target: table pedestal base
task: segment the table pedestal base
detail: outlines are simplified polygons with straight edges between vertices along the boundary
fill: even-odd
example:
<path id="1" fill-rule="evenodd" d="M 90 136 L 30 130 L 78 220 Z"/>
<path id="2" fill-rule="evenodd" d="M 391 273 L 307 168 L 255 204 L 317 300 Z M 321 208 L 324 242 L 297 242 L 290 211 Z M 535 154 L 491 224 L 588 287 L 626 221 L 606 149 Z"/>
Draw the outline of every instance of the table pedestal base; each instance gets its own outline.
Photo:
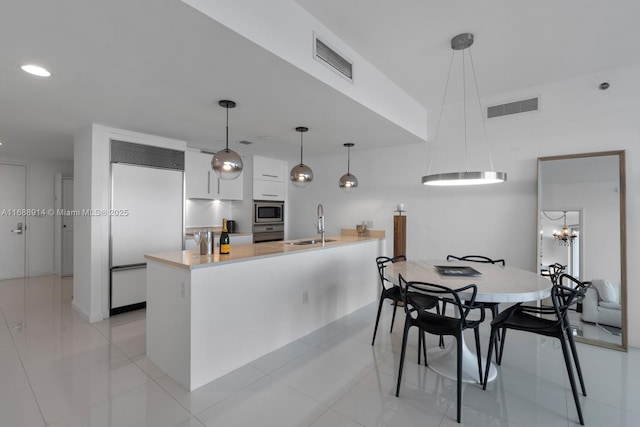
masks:
<path id="1" fill-rule="evenodd" d="M 427 350 L 428 367 L 437 373 L 455 381 L 457 378 L 457 356 L 456 345 L 452 343 L 447 347 L 443 349 L 438 347 Z M 467 347 L 463 338 L 461 344 L 463 349 L 462 360 L 462 381 L 468 383 L 481 383 L 478 377 L 477 356 Z M 489 372 L 488 381 L 491 382 L 497 377 L 497 371 L 495 365 L 490 362 L 491 366 Z M 482 371 L 483 375 L 486 368 L 487 359 L 482 358 Z"/>

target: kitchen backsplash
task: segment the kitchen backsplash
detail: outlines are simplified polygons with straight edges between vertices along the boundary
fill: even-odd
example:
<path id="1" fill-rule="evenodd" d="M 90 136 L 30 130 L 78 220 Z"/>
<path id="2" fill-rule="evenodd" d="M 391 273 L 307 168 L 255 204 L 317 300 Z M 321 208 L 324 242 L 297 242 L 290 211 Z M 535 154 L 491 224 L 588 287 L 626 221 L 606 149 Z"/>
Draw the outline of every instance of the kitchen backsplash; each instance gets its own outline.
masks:
<path id="1" fill-rule="evenodd" d="M 185 227 L 199 227 L 222 226 L 222 218 L 232 219 L 232 201 L 188 199 L 186 201 L 186 214 Z"/>

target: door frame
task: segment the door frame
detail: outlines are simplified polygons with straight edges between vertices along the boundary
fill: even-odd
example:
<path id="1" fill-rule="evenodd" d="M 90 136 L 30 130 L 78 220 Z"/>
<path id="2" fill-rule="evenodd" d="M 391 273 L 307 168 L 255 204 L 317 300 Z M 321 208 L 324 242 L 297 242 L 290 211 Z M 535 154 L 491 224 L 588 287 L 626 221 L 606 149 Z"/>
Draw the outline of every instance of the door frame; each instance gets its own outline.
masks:
<path id="1" fill-rule="evenodd" d="M 0 167 L 3 165 L 24 167 L 25 175 L 25 208 L 30 209 L 29 199 L 30 193 L 29 189 L 30 187 L 30 164 L 17 161 L 4 160 L 0 157 Z M 24 218 L 24 222 L 25 244 L 23 258 L 24 256 L 24 265 L 23 278 L 29 277 L 29 257 L 28 257 L 30 245 L 29 244 L 29 239 L 31 228 L 30 218 L 27 214 Z"/>

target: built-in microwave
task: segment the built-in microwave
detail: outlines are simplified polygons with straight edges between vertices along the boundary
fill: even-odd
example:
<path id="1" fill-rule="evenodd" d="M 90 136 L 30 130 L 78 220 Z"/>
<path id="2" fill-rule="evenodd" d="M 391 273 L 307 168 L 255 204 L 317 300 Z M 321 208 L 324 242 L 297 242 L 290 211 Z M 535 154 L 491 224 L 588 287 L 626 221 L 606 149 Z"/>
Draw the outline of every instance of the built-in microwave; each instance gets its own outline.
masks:
<path id="1" fill-rule="evenodd" d="M 263 224 L 279 224 L 284 223 L 284 202 L 280 201 L 268 201 L 254 200 L 254 216 L 253 214 L 254 225 Z"/>

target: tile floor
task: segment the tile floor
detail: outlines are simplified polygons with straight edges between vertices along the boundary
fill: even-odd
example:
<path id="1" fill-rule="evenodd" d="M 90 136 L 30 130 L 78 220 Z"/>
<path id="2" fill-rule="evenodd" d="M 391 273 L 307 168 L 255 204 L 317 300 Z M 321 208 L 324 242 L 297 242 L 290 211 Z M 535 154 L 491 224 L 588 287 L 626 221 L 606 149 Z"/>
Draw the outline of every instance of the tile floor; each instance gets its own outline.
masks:
<path id="1" fill-rule="evenodd" d="M 370 305 L 192 392 L 187 392 L 145 358 L 145 311 L 124 314 L 93 324 L 85 323 L 70 307 L 72 280 L 46 276 L 0 282 L 0 427 L 41 426 L 172 426 L 313 426 L 455 426 L 455 383 L 417 364 L 416 336 L 411 339 L 400 398 L 394 395 L 401 339 L 402 314 L 398 314 L 398 321 L 393 334 L 388 333 L 392 308 L 385 307 L 375 347 L 370 346 L 376 304 Z M 503 362 L 496 380 L 484 391 L 476 384 L 466 384 L 463 391 L 463 426 L 564 426 L 579 425 L 558 342 L 522 333 L 510 332 Z M 578 344 L 589 396 L 581 398 L 587 426 L 640 426 L 640 350 L 632 349 L 625 353 Z M 484 352 L 489 330 L 482 330 Z M 435 345 L 438 339 L 429 337 L 429 345 Z"/>

